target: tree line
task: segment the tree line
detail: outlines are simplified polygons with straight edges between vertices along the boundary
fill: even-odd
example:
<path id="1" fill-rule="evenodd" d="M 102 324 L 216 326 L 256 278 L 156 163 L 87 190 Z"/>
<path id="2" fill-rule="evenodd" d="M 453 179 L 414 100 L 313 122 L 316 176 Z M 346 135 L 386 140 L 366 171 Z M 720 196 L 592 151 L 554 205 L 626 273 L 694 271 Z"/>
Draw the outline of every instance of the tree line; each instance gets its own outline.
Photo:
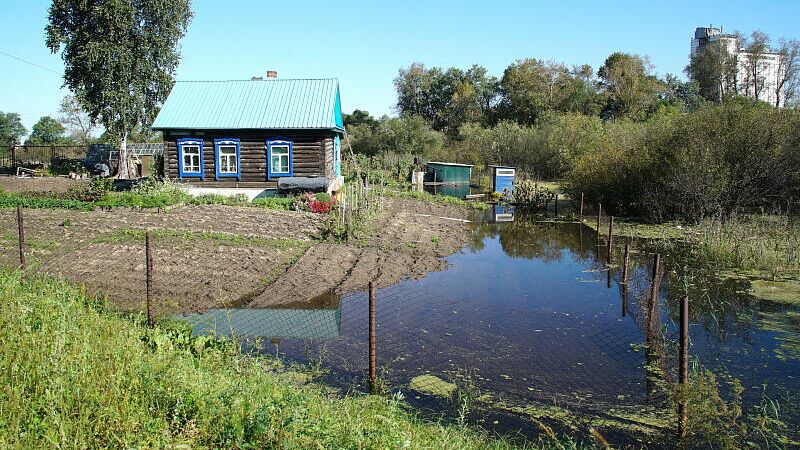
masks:
<path id="1" fill-rule="evenodd" d="M 720 49 L 710 46 L 690 59 L 687 66 L 688 82 L 671 75 L 657 77 L 647 56 L 615 52 L 596 71 L 587 65 L 569 67 L 562 63 L 529 58 L 510 63 L 499 79 L 477 64 L 466 69 L 429 67 L 417 63 L 400 69 L 394 83 L 397 95 L 397 117 L 376 118 L 358 109 L 344 118 L 354 152 L 370 155 L 395 154 L 474 164 L 478 173 L 490 163 L 516 166 L 529 176 L 541 179 L 562 179 L 571 193 L 585 192 L 589 201 L 600 201 L 613 213 L 633 215 L 655 220 L 675 218 L 695 220 L 712 215 L 728 216 L 750 208 L 792 209 L 798 198 L 800 133 L 793 131 L 800 123 L 796 108 L 780 108 L 752 99 L 754 86 L 721 93 L 707 86 L 718 85 L 726 73 L 699 70 L 702 60 Z M 784 99 L 794 105 L 798 71 L 791 68 L 782 83 Z M 786 55 L 783 65 L 797 65 L 797 42 L 780 39 L 779 53 Z M 767 51 L 765 34 L 755 33 L 745 41 L 751 54 Z"/>

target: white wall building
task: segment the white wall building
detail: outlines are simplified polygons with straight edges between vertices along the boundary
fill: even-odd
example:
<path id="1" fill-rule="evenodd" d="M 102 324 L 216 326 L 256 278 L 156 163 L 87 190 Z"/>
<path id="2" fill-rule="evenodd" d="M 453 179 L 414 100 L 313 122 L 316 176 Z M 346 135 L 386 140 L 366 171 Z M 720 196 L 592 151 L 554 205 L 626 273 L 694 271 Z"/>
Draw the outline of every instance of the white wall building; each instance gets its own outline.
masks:
<path id="1" fill-rule="evenodd" d="M 728 54 L 735 57 L 737 69 L 734 80 L 726 80 L 725 90 L 750 97 L 754 97 L 774 105 L 777 99 L 779 80 L 782 75 L 781 55 L 773 52 L 768 52 L 755 56 L 740 47 L 737 37 L 733 35 L 723 33 L 722 28 L 704 27 L 697 27 L 691 42 L 691 56 L 694 56 L 710 44 L 718 43 Z M 784 106 L 785 101 L 781 92 L 779 107 Z M 755 82 L 752 70 L 755 64 L 757 76 Z M 759 61 L 753 61 L 756 57 Z"/>

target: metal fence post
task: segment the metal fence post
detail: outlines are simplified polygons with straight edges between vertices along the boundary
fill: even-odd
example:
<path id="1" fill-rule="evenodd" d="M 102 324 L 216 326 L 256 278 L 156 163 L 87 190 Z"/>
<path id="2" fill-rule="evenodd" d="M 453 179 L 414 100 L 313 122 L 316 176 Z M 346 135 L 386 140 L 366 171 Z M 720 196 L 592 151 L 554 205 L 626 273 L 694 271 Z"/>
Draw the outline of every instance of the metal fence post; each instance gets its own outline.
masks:
<path id="1" fill-rule="evenodd" d="M 682 392 L 683 397 L 678 406 L 678 414 L 679 418 L 678 427 L 679 436 L 682 438 L 686 437 L 688 421 L 688 402 L 686 398 L 686 387 L 688 383 L 688 368 L 689 364 L 688 349 L 689 344 L 688 333 L 689 322 L 688 305 L 688 295 L 683 295 L 680 300 L 680 321 L 679 370 L 679 383 L 683 391 Z"/>
<path id="2" fill-rule="evenodd" d="M 370 280 L 369 285 L 369 376 L 370 392 L 374 394 L 377 390 L 376 379 L 376 347 L 375 324 L 375 310 L 376 288 L 374 282 Z"/>
<path id="3" fill-rule="evenodd" d="M 559 214 L 558 211 L 559 201 L 558 194 L 555 194 L 555 217 L 557 218 Z"/>
<path id="4" fill-rule="evenodd" d="M 153 275 L 152 239 L 151 231 L 148 227 L 146 231 L 146 286 L 146 304 L 148 325 L 153 327 L 152 301 Z"/>
<path id="5" fill-rule="evenodd" d="M 18 206 L 17 210 L 18 230 L 18 238 L 19 250 L 20 266 L 22 270 L 27 269 L 27 265 L 25 251 L 25 236 L 23 216 L 22 207 Z"/>
<path id="6" fill-rule="evenodd" d="M 584 220 L 583 214 L 584 212 L 584 194 L 582 191 L 580 197 L 579 217 L 579 221 L 582 223 Z"/>
<path id="7" fill-rule="evenodd" d="M 609 215 L 608 241 L 607 244 L 607 263 L 610 264 L 612 259 L 613 232 L 614 217 Z"/>

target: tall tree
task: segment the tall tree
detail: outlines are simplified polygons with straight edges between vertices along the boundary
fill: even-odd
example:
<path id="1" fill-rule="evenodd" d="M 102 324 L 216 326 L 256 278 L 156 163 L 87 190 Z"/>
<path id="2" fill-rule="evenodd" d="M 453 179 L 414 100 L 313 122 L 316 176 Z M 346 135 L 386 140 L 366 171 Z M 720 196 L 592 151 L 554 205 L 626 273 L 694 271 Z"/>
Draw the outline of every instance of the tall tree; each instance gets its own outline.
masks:
<path id="1" fill-rule="evenodd" d="M 24 145 L 53 145 L 65 143 L 65 129 L 63 125 L 56 120 L 49 116 L 43 116 L 32 128 L 31 133 Z"/>
<path id="2" fill-rule="evenodd" d="M 779 47 L 777 52 L 780 56 L 778 70 L 777 93 L 774 106 L 779 107 L 786 103 L 795 99 L 797 95 L 800 84 L 800 41 L 781 39 L 779 43 Z"/>
<path id="3" fill-rule="evenodd" d="M 610 55 L 598 71 L 599 78 L 608 95 L 608 101 L 604 113 L 609 117 L 625 117 L 637 120 L 643 119 L 656 102 L 658 93 L 662 90 L 663 86 L 652 73 L 651 65 L 647 59 L 638 55 L 617 52 Z"/>
<path id="4" fill-rule="evenodd" d="M 753 31 L 748 39 L 741 38 L 740 45 L 745 51 L 741 62 L 744 70 L 744 79 L 739 81 L 743 82 L 741 91 L 745 95 L 760 99 L 767 83 L 767 73 L 769 65 L 766 59 L 767 54 L 771 52 L 770 45 L 770 39 L 766 34 L 760 31 Z"/>
<path id="5" fill-rule="evenodd" d="M 130 176 L 127 151 L 127 139 L 132 130 L 150 125 L 174 83 L 174 76 L 179 60 L 178 42 L 184 36 L 192 14 L 189 0 L 117 0 L 113 1 L 83 0 L 53 0 L 49 10 L 49 22 L 46 28 L 46 44 L 53 53 L 61 52 L 65 65 L 65 85 L 75 93 L 81 105 L 93 120 L 98 120 L 119 143 L 120 153 L 119 177 L 126 178 Z"/>
<path id="6" fill-rule="evenodd" d="M 89 116 L 83 109 L 75 96 L 71 95 L 67 95 L 61 100 L 59 111 L 59 121 L 66 129 L 72 139 L 81 145 L 87 145 L 92 139 L 92 133 L 96 127 Z"/>
<path id="7" fill-rule="evenodd" d="M 8 113 L 0 112 L 0 146 L 4 147 L 8 147 L 19 144 L 21 137 L 25 135 L 27 132 L 21 121 L 20 115 L 17 113 Z"/>
<path id="8" fill-rule="evenodd" d="M 697 83 L 700 94 L 706 101 L 720 102 L 735 93 L 735 75 L 736 69 L 735 56 L 729 54 L 726 48 L 718 42 L 710 42 L 704 48 L 691 57 L 690 61 L 685 71 L 689 78 Z"/>

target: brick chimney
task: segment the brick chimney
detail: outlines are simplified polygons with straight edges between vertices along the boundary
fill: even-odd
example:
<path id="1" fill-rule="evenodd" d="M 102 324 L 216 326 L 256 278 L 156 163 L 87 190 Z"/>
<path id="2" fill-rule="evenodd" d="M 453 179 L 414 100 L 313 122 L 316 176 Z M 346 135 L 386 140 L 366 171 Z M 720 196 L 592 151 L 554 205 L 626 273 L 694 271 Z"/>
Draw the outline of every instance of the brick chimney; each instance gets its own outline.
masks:
<path id="1" fill-rule="evenodd" d="M 272 70 L 268 70 L 266 73 L 266 77 L 269 78 L 277 78 L 278 75 L 277 71 Z"/>

